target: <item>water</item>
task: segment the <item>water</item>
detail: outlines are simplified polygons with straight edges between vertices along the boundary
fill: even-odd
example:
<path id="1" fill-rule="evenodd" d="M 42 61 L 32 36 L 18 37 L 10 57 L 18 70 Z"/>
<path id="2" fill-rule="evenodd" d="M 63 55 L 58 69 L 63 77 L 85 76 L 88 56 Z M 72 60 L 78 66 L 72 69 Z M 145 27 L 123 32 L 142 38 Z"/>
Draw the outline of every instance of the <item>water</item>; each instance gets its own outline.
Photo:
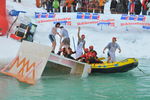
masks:
<path id="1" fill-rule="evenodd" d="M 6 76 L 4 75 L 0 75 L 0 100 L 150 100 L 150 70 L 149 61 L 150 59 L 139 59 L 139 66 L 137 66 L 145 72 L 145 74 L 144 74 L 136 68 L 131 71 L 124 73 L 104 74 L 98 74 L 100 73 L 90 75 L 88 78 L 84 79 L 80 79 L 80 77 L 78 76 L 72 76 L 63 74 L 63 75 L 59 73 L 58 75 L 54 74 L 50 75 L 46 74 L 38 81 L 36 85 L 29 85 L 22 83 L 11 77 Z"/>

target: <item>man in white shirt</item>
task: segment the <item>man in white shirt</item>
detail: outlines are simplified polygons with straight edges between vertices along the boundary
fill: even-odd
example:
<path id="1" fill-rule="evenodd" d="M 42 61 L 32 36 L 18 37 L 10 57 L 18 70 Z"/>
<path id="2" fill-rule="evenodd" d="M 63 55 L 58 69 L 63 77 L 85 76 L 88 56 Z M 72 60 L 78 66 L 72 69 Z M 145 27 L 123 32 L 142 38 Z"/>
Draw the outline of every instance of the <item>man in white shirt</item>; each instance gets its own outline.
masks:
<path id="1" fill-rule="evenodd" d="M 119 44 L 115 42 L 117 41 L 116 37 L 113 37 L 112 40 L 112 42 L 108 43 L 108 45 L 104 48 L 103 53 L 105 53 L 105 50 L 108 49 L 108 58 L 107 62 L 110 63 L 111 62 L 115 62 L 116 60 L 115 53 L 116 49 L 119 49 L 119 53 L 121 53 L 121 50 L 119 45 L 117 45 Z"/>

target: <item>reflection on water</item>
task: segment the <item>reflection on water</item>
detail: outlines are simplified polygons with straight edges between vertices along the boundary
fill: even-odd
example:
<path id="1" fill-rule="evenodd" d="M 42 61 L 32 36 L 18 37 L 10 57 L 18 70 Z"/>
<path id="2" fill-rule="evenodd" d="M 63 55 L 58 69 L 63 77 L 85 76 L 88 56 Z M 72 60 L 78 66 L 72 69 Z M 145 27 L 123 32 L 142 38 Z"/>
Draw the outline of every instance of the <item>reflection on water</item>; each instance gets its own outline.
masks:
<path id="1" fill-rule="evenodd" d="M 68 75 L 65 73 L 54 71 L 50 72 L 47 68 L 46 73 L 47 74 L 43 74 L 42 78 L 38 81 L 36 85 L 27 85 L 23 83 L 18 82 L 16 79 L 6 76 L 2 75 L 0 75 L 0 100 L 52 100 L 103 100 L 149 100 L 150 96 L 150 72 L 149 59 L 140 59 L 139 61 L 139 65 L 138 67 L 143 70 L 146 74 L 144 74 L 137 69 L 137 68 L 131 71 L 124 73 L 103 74 L 98 73 L 94 74 L 91 74 L 88 78 L 84 79 L 82 79 L 78 76 L 74 76 Z"/>

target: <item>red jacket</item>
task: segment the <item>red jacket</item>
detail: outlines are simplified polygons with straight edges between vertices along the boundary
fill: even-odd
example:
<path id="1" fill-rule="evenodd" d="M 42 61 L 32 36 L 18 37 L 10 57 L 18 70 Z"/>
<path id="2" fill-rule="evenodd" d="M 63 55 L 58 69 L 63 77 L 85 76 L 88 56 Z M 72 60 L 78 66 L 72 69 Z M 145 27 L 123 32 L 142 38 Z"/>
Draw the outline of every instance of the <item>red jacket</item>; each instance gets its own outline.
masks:
<path id="1" fill-rule="evenodd" d="M 142 6 L 144 10 L 145 10 L 149 9 L 147 7 L 148 0 L 143 0 L 142 2 Z"/>
<path id="2" fill-rule="evenodd" d="M 135 12 L 134 8 L 135 10 L 135 5 L 133 1 L 130 6 L 130 13 L 134 13 Z"/>

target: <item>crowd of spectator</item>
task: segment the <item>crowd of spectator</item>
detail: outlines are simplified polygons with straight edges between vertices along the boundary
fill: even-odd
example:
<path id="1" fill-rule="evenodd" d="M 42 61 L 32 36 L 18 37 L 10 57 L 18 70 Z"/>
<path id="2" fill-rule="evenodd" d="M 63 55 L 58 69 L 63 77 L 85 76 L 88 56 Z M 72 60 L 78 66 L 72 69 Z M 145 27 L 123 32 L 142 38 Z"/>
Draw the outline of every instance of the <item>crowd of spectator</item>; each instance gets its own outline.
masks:
<path id="1" fill-rule="evenodd" d="M 46 12 L 82 12 L 99 13 L 104 13 L 104 9 L 106 2 L 110 1 L 110 0 L 41 0 L 41 4 L 40 7 L 42 7 L 48 11 Z M 146 15 L 150 15 L 150 0 L 111 0 L 111 1 L 110 6 L 110 12 L 113 14 L 133 14 L 140 15 L 138 14 Z M 13 1 L 16 2 L 17 0 L 15 0 Z M 21 0 L 18 0 L 19 3 Z"/>
<path id="2" fill-rule="evenodd" d="M 150 0 L 121 0 L 115 1 L 117 0 L 112 0 L 111 2 L 110 9 L 111 13 L 114 13 L 112 14 L 117 13 L 130 14 L 134 14 L 139 15 L 140 14 L 145 15 L 149 14 L 147 15 L 150 15 Z"/>
<path id="3" fill-rule="evenodd" d="M 104 6 L 106 2 L 106 0 L 41 0 L 41 5 L 45 10 L 46 8 L 47 12 L 60 12 L 62 7 L 62 12 L 78 12 L 76 11 L 81 12 L 91 12 L 100 13 L 104 13 Z"/>
<path id="4" fill-rule="evenodd" d="M 41 0 L 41 6 L 47 10 L 47 12 L 60 12 L 62 8 L 62 12 L 87 12 L 102 13 L 103 15 L 104 11 L 104 7 L 106 2 L 110 0 Z M 133 14 L 140 15 L 138 14 L 146 15 L 150 15 L 150 0 L 111 0 L 110 9 L 111 13 L 114 14 Z"/>

